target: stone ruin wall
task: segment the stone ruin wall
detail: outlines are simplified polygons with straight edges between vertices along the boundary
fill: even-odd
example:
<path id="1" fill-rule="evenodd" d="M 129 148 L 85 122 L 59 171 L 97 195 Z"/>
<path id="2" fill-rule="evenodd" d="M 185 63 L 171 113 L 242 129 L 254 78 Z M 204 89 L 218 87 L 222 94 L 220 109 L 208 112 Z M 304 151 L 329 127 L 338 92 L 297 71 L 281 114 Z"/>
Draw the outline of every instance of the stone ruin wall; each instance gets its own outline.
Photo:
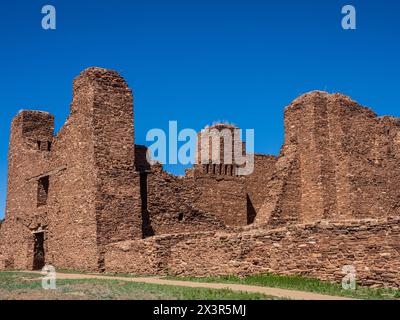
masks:
<path id="1" fill-rule="evenodd" d="M 65 269 L 98 271 L 104 268 L 104 249 L 107 244 L 120 241 L 144 238 L 155 234 L 193 232 L 209 230 L 227 229 L 223 219 L 213 214 L 217 207 L 210 207 L 208 195 L 202 196 L 200 187 L 195 180 L 172 176 L 157 166 L 150 166 L 145 159 L 146 148 L 139 146 L 136 152 L 134 146 L 133 107 L 132 94 L 125 81 L 115 72 L 97 68 L 90 68 L 81 73 L 74 81 L 73 98 L 68 119 L 58 134 L 54 137 L 54 117 L 46 112 L 36 111 L 21 111 L 12 123 L 9 153 L 9 170 L 6 218 L 0 233 L 0 267 L 10 269 L 33 269 L 35 233 L 44 233 L 46 263 Z M 39 183 L 46 179 L 47 187 L 40 188 Z"/>
<path id="2" fill-rule="evenodd" d="M 141 207 L 146 209 L 142 210 L 143 218 L 143 233 L 145 237 L 163 234 L 194 232 L 223 229 L 225 228 L 224 222 L 215 215 L 213 210 L 208 210 L 200 205 L 198 205 L 198 199 L 204 197 L 204 201 L 208 201 L 200 191 L 194 180 L 181 177 L 174 176 L 164 171 L 161 165 L 154 165 L 146 174 L 142 174 L 142 201 L 147 203 Z"/>
<path id="3" fill-rule="evenodd" d="M 34 232 L 45 230 L 46 262 L 62 268 L 84 270 L 99 270 L 102 262 L 102 247 L 111 242 L 132 239 L 142 237 L 139 231 L 140 207 L 137 178 L 133 173 L 133 121 L 131 92 L 122 78 L 116 73 L 93 68 L 82 73 L 74 82 L 74 91 L 70 115 L 65 124 L 56 137 L 53 137 L 53 117 L 47 113 L 31 111 L 23 111 L 14 119 L 11 130 L 11 138 L 9 152 L 9 174 L 6 218 L 1 232 L 1 242 L 6 244 L 2 254 L 5 267 L 15 269 L 32 269 Z M 49 184 L 47 199 L 41 207 L 38 202 L 38 183 L 42 177 L 48 177 Z M 110 118 L 104 114 L 109 112 L 115 116 Z M 112 121 L 105 124 L 105 118 Z"/>
<path id="4" fill-rule="evenodd" d="M 322 220 L 342 221 L 352 219 L 398 217 L 400 212 L 400 119 L 385 117 L 377 117 L 371 110 L 361 106 L 347 97 L 339 94 L 332 95 L 321 92 L 312 92 L 297 99 L 285 109 L 285 142 L 275 164 L 275 169 L 267 183 L 265 201 L 257 215 L 256 222 L 267 223 L 273 228 L 298 223 L 310 223 Z"/>
<path id="5" fill-rule="evenodd" d="M 398 187 L 399 155 L 399 120 L 387 117 L 379 118 L 370 110 L 359 105 L 343 95 L 331 95 L 320 92 L 313 92 L 297 99 L 285 109 L 285 142 L 279 157 L 256 155 L 254 175 L 241 178 L 247 198 L 256 213 L 255 224 L 250 227 L 241 227 L 231 230 L 158 236 L 137 243 L 130 241 L 112 244 L 107 248 L 105 264 L 109 273 L 126 271 L 143 274 L 167 274 L 193 276 L 240 274 L 252 274 L 266 272 L 282 274 L 299 274 L 330 281 L 340 281 L 344 275 L 342 269 L 344 265 L 353 265 L 357 271 L 358 284 L 397 287 L 400 283 L 400 239 L 399 214 L 400 192 Z M 133 262 L 133 257 L 137 257 L 142 263 Z"/>
<path id="6" fill-rule="evenodd" d="M 301 275 L 339 283 L 345 275 L 342 270 L 343 266 L 352 265 L 356 268 L 357 285 L 369 286 L 373 285 L 398 288 L 400 284 L 400 219 L 394 219 L 363 220 L 338 223 L 324 223 L 302 224 L 277 229 L 255 228 L 251 230 L 233 233 L 219 232 L 206 232 L 202 233 L 158 236 L 140 241 L 127 241 L 109 245 L 105 256 L 106 272 L 129 272 L 135 274 L 152 275 L 156 274 L 163 275 L 193 276 L 246 275 L 270 272 L 283 275 Z"/>
<path id="7" fill-rule="evenodd" d="M 279 156 L 255 155 L 255 170 L 251 176 L 237 177 L 221 170 L 204 172 L 204 166 L 194 166 L 184 178 L 165 173 L 160 165 L 150 165 L 145 158 L 146 147 L 134 145 L 133 100 L 131 92 L 123 79 L 115 72 L 91 67 L 74 80 L 74 92 L 70 115 L 60 132 L 54 137 L 54 118 L 45 112 L 23 111 L 12 122 L 9 155 L 9 170 L 6 218 L 0 229 L 0 267 L 11 269 L 32 269 L 35 232 L 44 232 L 46 263 L 65 269 L 153 274 L 203 275 L 241 273 L 245 274 L 269 271 L 285 274 L 303 274 L 329 280 L 338 280 L 342 265 L 351 264 L 356 266 L 364 284 L 398 285 L 399 254 L 399 230 L 397 225 L 400 207 L 400 119 L 380 117 L 343 95 L 314 92 L 301 96 L 285 109 L 285 141 Z M 43 188 L 37 188 L 47 176 L 49 184 L 47 199 Z"/>

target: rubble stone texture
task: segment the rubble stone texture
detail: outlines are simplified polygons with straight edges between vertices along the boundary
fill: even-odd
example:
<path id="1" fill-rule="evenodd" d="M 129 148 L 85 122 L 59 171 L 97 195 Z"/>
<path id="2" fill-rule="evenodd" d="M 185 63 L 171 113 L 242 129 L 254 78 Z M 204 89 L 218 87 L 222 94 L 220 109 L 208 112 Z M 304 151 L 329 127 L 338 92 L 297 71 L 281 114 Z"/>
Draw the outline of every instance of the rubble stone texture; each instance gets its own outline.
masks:
<path id="1" fill-rule="evenodd" d="M 280 274 L 300 274 L 337 282 L 343 279 L 342 266 L 355 265 L 359 284 L 400 287 L 400 119 L 379 116 L 343 95 L 316 91 L 300 96 L 285 109 L 285 140 L 279 156 L 254 154 L 254 173 L 246 176 L 237 176 L 237 163 L 221 158 L 221 162 L 198 163 L 182 177 L 174 176 L 164 171 L 160 164 L 148 163 L 146 155 L 148 148 L 134 144 L 133 96 L 125 81 L 117 72 L 99 68 L 89 68 L 81 73 L 74 81 L 70 115 L 58 134 L 54 136 L 54 116 L 42 111 L 21 111 L 12 121 L 8 159 L 9 167 L 6 218 L 0 225 L 0 269 L 39 269 L 46 263 L 61 269 L 89 271 L 130 272 L 137 274 L 171 274 L 196 276 L 272 272 Z M 229 124 L 218 124 L 211 127 L 219 132 L 237 129 Z M 224 150 L 224 140 L 220 139 L 219 151 Z"/>

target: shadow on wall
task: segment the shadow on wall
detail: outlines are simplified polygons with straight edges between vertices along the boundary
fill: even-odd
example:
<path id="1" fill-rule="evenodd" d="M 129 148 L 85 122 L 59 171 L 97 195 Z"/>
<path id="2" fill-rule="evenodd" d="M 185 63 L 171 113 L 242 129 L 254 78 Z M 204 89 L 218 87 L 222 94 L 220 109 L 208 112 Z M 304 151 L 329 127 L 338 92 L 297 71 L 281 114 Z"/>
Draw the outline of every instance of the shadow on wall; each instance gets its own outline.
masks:
<path id="1" fill-rule="evenodd" d="M 247 197 L 247 224 L 249 225 L 254 223 L 255 219 L 257 214 L 255 209 L 249 196 L 248 194 Z"/>
<path id="2" fill-rule="evenodd" d="M 147 178 L 148 174 L 145 172 L 141 172 L 140 175 L 140 182 L 141 204 L 142 226 L 142 239 L 156 235 L 151 225 L 150 214 L 149 216 L 148 205 L 147 196 L 148 192 L 147 183 Z"/>

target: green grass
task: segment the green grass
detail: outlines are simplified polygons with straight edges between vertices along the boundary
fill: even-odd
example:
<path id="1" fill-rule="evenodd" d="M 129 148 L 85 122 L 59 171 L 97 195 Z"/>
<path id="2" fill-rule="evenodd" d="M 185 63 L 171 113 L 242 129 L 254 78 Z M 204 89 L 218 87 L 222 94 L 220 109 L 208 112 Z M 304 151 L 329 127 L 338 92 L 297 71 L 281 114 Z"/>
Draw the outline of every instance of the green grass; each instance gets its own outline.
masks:
<path id="1" fill-rule="evenodd" d="M 41 282 L 39 281 L 41 276 L 36 274 L 11 272 L 0 272 L 0 289 L 10 291 L 14 290 L 27 289 L 32 289 L 32 290 L 36 289 L 41 288 Z M 38 281 L 32 281 L 36 279 Z"/>
<path id="2" fill-rule="evenodd" d="M 361 299 L 371 299 L 375 300 L 390 299 L 400 299 L 400 291 L 395 289 L 385 288 L 376 288 L 362 287 L 358 286 L 355 290 L 344 290 L 340 284 L 332 283 L 316 279 L 299 276 L 282 276 L 266 273 L 268 274 L 262 274 L 243 277 L 231 276 L 209 277 L 167 277 L 170 279 L 204 282 L 231 283 L 253 285 L 286 289 L 296 290 L 336 296 L 340 296 Z"/>
<path id="3" fill-rule="evenodd" d="M 113 299 L 140 300 L 241 300 L 268 300 L 277 298 L 261 294 L 251 293 L 235 292 L 231 290 L 222 289 L 192 288 L 129 282 L 117 280 L 95 279 L 69 280 L 56 280 L 57 290 L 43 290 L 41 284 L 41 275 L 36 274 L 12 272 L 2 272 L 0 275 L 0 300 L 9 299 L 85 299 L 111 300 Z"/>
<path id="4" fill-rule="evenodd" d="M 239 300 L 249 300 L 274 299 L 274 297 L 259 294 L 236 292 L 225 289 L 217 289 L 195 288 L 129 282 L 113 279 L 57 280 L 57 291 L 44 291 L 41 286 L 41 274 L 10 272 L 0 272 L 0 299 L 23 299 L 27 298 L 44 299 L 134 299 L 138 300 L 145 299 L 156 300 L 160 299 L 175 300 L 222 300 L 226 299 Z M 280 276 L 272 274 L 261 274 L 244 277 L 231 276 L 209 277 L 198 278 L 194 277 L 166 277 L 170 279 L 199 282 L 244 284 L 312 292 L 329 295 L 348 297 L 362 299 L 400 299 L 400 291 L 395 289 L 359 287 L 355 290 L 345 290 L 338 284 L 318 280 L 299 276 Z M 118 276 L 134 276 L 126 274 L 118 274 Z"/>

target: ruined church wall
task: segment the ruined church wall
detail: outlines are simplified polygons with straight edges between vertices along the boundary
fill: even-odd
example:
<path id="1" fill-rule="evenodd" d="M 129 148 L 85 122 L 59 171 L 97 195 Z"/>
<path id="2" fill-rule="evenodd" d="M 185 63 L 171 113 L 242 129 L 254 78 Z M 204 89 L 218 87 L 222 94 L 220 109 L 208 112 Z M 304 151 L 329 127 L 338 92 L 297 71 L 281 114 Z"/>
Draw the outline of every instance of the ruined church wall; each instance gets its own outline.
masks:
<path id="1" fill-rule="evenodd" d="M 74 81 L 74 89 L 70 115 L 60 132 L 53 139 L 53 116 L 43 112 L 25 111 L 13 120 L 9 157 L 9 173 L 6 220 L 1 232 L 2 242 L 8 251 L 2 254 L 9 268 L 32 269 L 34 231 L 45 231 L 45 262 L 61 268 L 83 270 L 98 270 L 102 268 L 103 250 L 104 245 L 111 242 L 132 239 L 141 237 L 139 177 L 134 170 L 133 117 L 132 94 L 123 79 L 115 72 L 97 68 L 91 68 L 81 73 Z M 44 176 L 48 176 L 49 185 L 46 202 L 38 206 L 38 180 Z M 20 229 L 24 231 L 14 232 Z"/>
<path id="2" fill-rule="evenodd" d="M 142 237 L 141 226 L 141 210 L 139 176 L 135 171 L 133 95 L 124 79 L 117 72 L 95 68 L 87 71 L 84 75 L 94 92 L 94 99 L 92 108 L 94 168 L 96 177 L 95 184 L 95 206 L 97 229 L 97 244 L 99 248 L 99 267 L 102 268 L 103 252 L 103 247 L 109 243 Z"/>
<path id="3" fill-rule="evenodd" d="M 345 275 L 342 271 L 343 266 L 350 265 L 355 266 L 358 285 L 374 285 L 399 288 L 400 284 L 400 259 L 399 252 L 400 228 L 398 218 L 388 220 L 364 220 L 322 224 L 320 223 L 297 225 L 273 230 L 257 229 L 236 233 L 202 233 L 181 235 L 177 240 L 175 235 L 155 237 L 143 241 L 115 243 L 107 247 L 105 262 L 107 272 L 128 272 L 147 275 L 153 274 L 191 276 L 209 276 L 238 274 L 245 275 L 269 272 L 284 275 L 302 275 L 339 283 Z"/>
<path id="4" fill-rule="evenodd" d="M 370 110 L 361 106 L 346 96 L 321 92 L 314 92 L 300 96 L 285 109 L 285 143 L 275 165 L 276 170 L 267 188 L 266 200 L 258 215 L 258 220 L 276 227 L 296 223 L 306 223 L 323 220 L 339 221 L 349 219 L 375 218 L 399 215 L 400 186 L 399 127 L 399 119 L 385 117 L 379 118 Z"/>
<path id="5" fill-rule="evenodd" d="M 51 236 L 49 243 L 49 255 L 56 266 L 69 269 L 88 270 L 101 270 L 103 263 L 103 246 L 108 243 L 141 237 L 140 226 L 140 208 L 139 177 L 134 171 L 133 116 L 133 101 L 131 92 L 124 81 L 116 72 L 91 67 L 74 80 L 74 92 L 70 116 L 58 135 L 54 147 L 52 164 L 56 167 L 65 165 L 67 169 L 54 176 L 52 185 L 55 190 L 55 205 L 49 215 L 49 228 Z"/>
<path id="6" fill-rule="evenodd" d="M 203 196 L 200 192 L 197 182 L 191 178 L 173 176 L 162 169 L 161 165 L 154 165 L 150 171 L 142 177 L 141 187 L 146 189 L 142 193 L 142 200 L 146 201 L 145 208 L 142 213 L 143 217 L 144 232 L 145 236 L 178 233 L 197 232 L 202 231 L 224 229 L 225 225 L 222 219 L 214 214 L 214 211 L 210 211 L 197 205 L 197 199 Z"/>
<path id="7" fill-rule="evenodd" d="M 141 185 L 142 191 L 142 205 L 147 209 L 142 211 L 144 232 L 147 236 L 165 234 L 222 230 L 227 227 L 244 226 L 249 223 L 248 210 L 249 204 L 244 179 L 240 177 L 231 177 L 207 175 L 181 177 L 172 175 L 164 171 L 160 165 L 156 165 L 142 175 L 142 181 Z"/>
<path id="8" fill-rule="evenodd" d="M 244 177 L 245 192 L 247 193 L 247 204 L 248 222 L 253 222 L 257 219 L 257 215 L 261 210 L 264 203 L 270 201 L 270 199 L 268 199 L 268 195 L 271 190 L 271 182 L 274 178 L 275 172 L 276 157 L 271 155 L 267 155 L 255 154 L 254 157 L 254 169 L 253 173 L 249 175 Z"/>
<path id="9" fill-rule="evenodd" d="M 66 169 L 50 176 L 48 222 L 48 249 L 46 253 L 46 262 L 63 269 L 84 270 L 97 270 L 98 264 L 98 259 L 96 231 L 95 200 L 95 172 L 93 164 L 93 142 L 91 138 L 92 125 L 89 113 L 84 112 L 84 108 L 90 108 L 94 94 L 89 90 L 81 91 L 76 88 L 72 104 L 75 108 L 79 105 L 81 110 L 72 113 L 65 124 L 56 137 L 52 153 L 52 168 L 60 168 L 65 167 Z"/>
<path id="10" fill-rule="evenodd" d="M 39 175 L 44 171 L 48 164 L 50 155 L 47 150 L 48 142 L 52 142 L 54 126 L 54 118 L 48 113 L 37 111 L 20 111 L 18 115 L 13 119 L 11 126 L 8 162 L 7 201 L 5 219 L 0 234 L 0 240 L 3 244 L 2 265 L 10 269 L 17 268 L 21 269 L 32 268 L 33 260 L 33 236 L 32 231 L 35 227 L 34 223 L 35 217 L 40 217 L 40 213 L 37 209 L 37 182 L 34 177 Z"/>
<path id="11" fill-rule="evenodd" d="M 243 178 L 239 177 L 213 176 L 204 175 L 194 179 L 196 193 L 197 195 L 193 202 L 194 207 L 203 211 L 214 213 L 217 218 L 223 221 L 226 226 L 243 226 L 248 224 L 247 203 L 247 196 Z"/>

